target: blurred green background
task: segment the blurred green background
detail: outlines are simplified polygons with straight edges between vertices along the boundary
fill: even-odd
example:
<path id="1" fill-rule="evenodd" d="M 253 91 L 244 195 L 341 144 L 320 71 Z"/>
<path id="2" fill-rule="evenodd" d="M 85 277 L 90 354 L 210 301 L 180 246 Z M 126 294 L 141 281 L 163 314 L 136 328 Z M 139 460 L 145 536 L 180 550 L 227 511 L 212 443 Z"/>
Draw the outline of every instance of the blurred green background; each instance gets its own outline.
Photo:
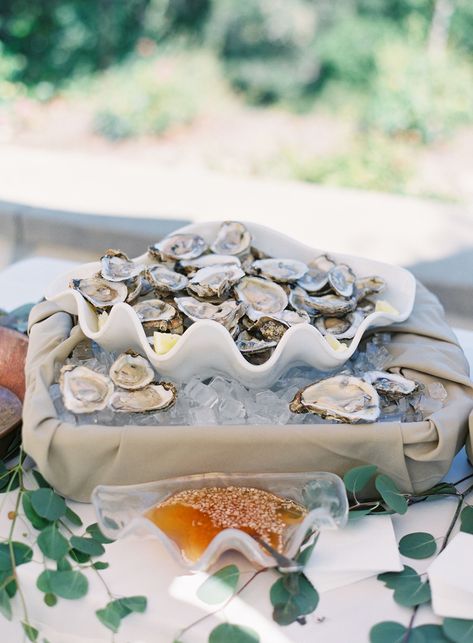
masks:
<path id="1" fill-rule="evenodd" d="M 473 2 L 468 0 L 123 0 L 1 0 L 0 7 L 0 141 L 40 145 L 151 151 L 164 161 L 193 163 L 219 170 L 296 179 L 324 184 L 395 192 L 459 201 L 465 196 L 457 182 L 463 168 L 470 163 L 473 137 Z"/>

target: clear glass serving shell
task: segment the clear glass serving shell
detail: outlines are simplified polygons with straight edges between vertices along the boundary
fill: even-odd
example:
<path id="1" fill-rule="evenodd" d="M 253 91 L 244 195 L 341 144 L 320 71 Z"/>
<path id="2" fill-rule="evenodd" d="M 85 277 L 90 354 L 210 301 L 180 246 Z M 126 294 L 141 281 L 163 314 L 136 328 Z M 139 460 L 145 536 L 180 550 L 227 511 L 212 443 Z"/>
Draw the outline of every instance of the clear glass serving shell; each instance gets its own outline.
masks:
<path id="1" fill-rule="evenodd" d="M 117 486 L 101 485 L 95 488 L 92 498 L 102 532 L 108 537 L 115 540 L 132 533 L 136 535 L 154 535 L 159 539 L 174 558 L 185 568 L 192 571 L 206 570 L 227 550 L 237 550 L 256 566 L 271 567 L 281 564 L 250 535 L 238 529 L 225 529 L 215 536 L 198 560 L 191 561 L 184 557 L 178 545 L 145 516 L 146 512 L 172 495 L 184 490 L 211 487 L 237 486 L 258 488 L 292 500 L 303 506 L 309 511 L 303 521 L 296 526 L 287 529 L 284 538 L 282 555 L 290 560 L 295 557 L 308 532 L 312 530 L 336 529 L 345 526 L 348 515 L 348 503 L 345 488 L 341 479 L 334 474 L 326 472 L 304 472 L 298 473 L 225 474 L 221 473 L 198 474 L 137 485 Z"/>

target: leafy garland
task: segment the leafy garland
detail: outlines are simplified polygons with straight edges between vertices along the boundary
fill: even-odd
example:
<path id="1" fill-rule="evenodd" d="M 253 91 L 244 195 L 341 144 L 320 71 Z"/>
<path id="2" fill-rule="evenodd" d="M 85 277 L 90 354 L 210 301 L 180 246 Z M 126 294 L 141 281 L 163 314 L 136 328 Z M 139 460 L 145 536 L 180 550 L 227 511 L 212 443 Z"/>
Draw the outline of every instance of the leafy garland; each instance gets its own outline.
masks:
<path id="1" fill-rule="evenodd" d="M 84 570 L 92 570 L 100 579 L 109 597 L 108 603 L 96 612 L 97 619 L 112 632 L 117 632 L 123 619 L 133 612 L 142 613 L 148 608 L 145 596 L 117 596 L 112 593 L 100 572 L 108 567 L 107 563 L 97 559 L 105 553 L 105 545 L 111 542 L 101 532 L 96 523 L 90 525 L 78 536 L 73 529 L 83 528 L 82 520 L 52 488 L 37 470 L 31 471 L 38 488 L 27 488 L 25 480 L 25 456 L 20 448 L 18 463 L 9 469 L 0 460 L 0 494 L 4 494 L 2 504 L 9 493 L 16 491 L 13 509 L 7 514 L 11 522 L 8 537 L 0 542 L 0 612 L 8 619 L 12 620 L 12 600 L 18 595 L 23 614 L 22 627 L 29 641 L 38 642 L 39 632 L 31 623 L 17 572 L 18 567 L 31 561 L 33 557 L 33 547 L 14 539 L 18 520 L 27 521 L 37 533 L 35 542 L 43 556 L 44 570 L 39 574 L 36 583 L 46 605 L 52 607 L 61 599 L 80 599 L 88 593 L 88 580 Z M 455 513 L 439 548 L 433 534 L 418 532 L 406 535 L 399 542 L 400 554 L 413 559 L 428 558 L 446 547 L 455 525 L 460 518 L 461 531 L 473 534 L 473 506 L 466 504 L 466 498 L 473 490 L 473 483 L 463 493 L 458 487 L 473 475 L 454 484 L 440 483 L 422 494 L 402 494 L 390 477 L 379 473 L 373 464 L 350 469 L 343 478 L 350 500 L 350 521 L 359 520 L 370 514 L 405 514 L 409 506 L 426 500 L 453 496 L 458 500 Z M 380 574 L 377 578 L 393 591 L 393 598 L 398 604 L 413 610 L 409 625 L 388 621 L 379 623 L 371 628 L 370 643 L 473 643 L 473 620 L 445 618 L 442 625 L 433 624 L 414 626 L 418 606 L 431 602 L 430 582 L 408 565 L 402 571 Z M 316 610 L 319 600 L 317 591 L 302 571 L 285 572 L 281 565 L 275 570 L 280 576 L 271 586 L 269 598 L 273 607 L 273 620 L 282 626 L 297 622 L 304 626 L 307 616 Z M 240 595 L 257 576 L 274 570 L 257 570 L 240 587 L 241 571 L 233 563 L 222 568 L 207 578 L 197 591 L 198 599 L 216 608 L 181 630 L 174 643 L 182 643 L 182 638 L 188 631 L 225 608 L 234 597 Z M 226 622 L 216 626 L 209 635 L 209 643 L 259 643 L 259 636 L 253 629 Z M 309 533 L 295 560 L 302 570 L 317 543 L 317 536 Z M 375 499 L 360 500 L 360 495 L 373 483 L 380 497 Z"/>

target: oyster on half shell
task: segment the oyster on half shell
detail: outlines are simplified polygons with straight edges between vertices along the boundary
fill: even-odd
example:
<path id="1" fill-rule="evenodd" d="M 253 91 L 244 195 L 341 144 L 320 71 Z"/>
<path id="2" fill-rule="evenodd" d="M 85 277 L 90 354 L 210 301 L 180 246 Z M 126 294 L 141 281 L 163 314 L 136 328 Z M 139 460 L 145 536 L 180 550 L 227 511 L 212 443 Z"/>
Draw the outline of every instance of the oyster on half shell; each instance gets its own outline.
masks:
<path id="1" fill-rule="evenodd" d="M 174 271 L 162 264 L 158 264 L 149 267 L 145 273 L 147 280 L 155 290 L 166 294 L 172 292 L 177 292 L 187 287 L 188 283 L 188 279 L 186 276 Z"/>
<path id="2" fill-rule="evenodd" d="M 241 353 L 246 354 L 250 354 L 263 352 L 275 347 L 277 345 L 277 341 L 273 340 L 257 338 L 246 330 L 243 330 L 238 336 L 236 340 L 236 344 Z"/>
<path id="3" fill-rule="evenodd" d="M 60 374 L 59 383 L 65 407 L 70 411 L 77 414 L 87 413 L 102 410 L 106 407 L 113 392 L 113 383 L 108 377 L 83 366 L 66 365 L 62 367 Z"/>
<path id="4" fill-rule="evenodd" d="M 355 423 L 363 422 L 370 423 L 375 422 L 380 414 L 380 402 L 378 394 L 374 387 L 362 379 L 348 375 L 339 375 L 327 378 L 306 387 L 297 393 L 289 406 L 291 411 L 297 413 L 314 413 L 328 419 L 340 422 Z"/>
<path id="5" fill-rule="evenodd" d="M 242 255 L 249 251 L 252 239 L 249 231 L 242 223 L 233 221 L 224 221 L 221 225 L 213 242 L 210 247 L 213 252 L 217 254 L 236 255 Z"/>
<path id="6" fill-rule="evenodd" d="M 156 384 L 149 384 L 143 388 L 136 390 L 116 390 L 111 397 L 110 402 L 110 406 L 114 411 L 132 413 L 143 413 L 151 411 L 165 410 L 171 407 L 176 401 L 177 393 L 175 386 L 170 383 L 163 382 Z"/>
<path id="7" fill-rule="evenodd" d="M 234 288 L 236 294 L 239 300 L 243 302 L 247 307 L 246 315 L 255 322 L 260 316 L 271 316 L 282 312 L 286 307 L 288 303 L 288 299 L 285 291 L 281 286 L 271 281 L 257 277 L 244 277 Z"/>
<path id="8" fill-rule="evenodd" d="M 400 375 L 383 371 L 368 371 L 363 374 L 363 379 L 374 386 L 377 392 L 390 400 L 396 401 L 403 396 L 412 394 L 419 388 L 419 384 L 415 381 L 406 378 Z"/>
<path id="9" fill-rule="evenodd" d="M 101 274 L 103 278 L 109 281 L 123 281 L 137 277 L 144 269 L 144 265 L 133 262 L 123 251 L 110 249 L 101 257 Z"/>
<path id="10" fill-rule="evenodd" d="M 245 274 L 240 267 L 232 264 L 216 265 L 201 268 L 195 273 L 188 284 L 188 291 L 197 296 L 202 298 L 215 297 L 220 298 L 224 296 L 232 286 L 238 282 Z"/>
<path id="11" fill-rule="evenodd" d="M 86 299 L 96 307 L 101 308 L 109 307 L 125 301 L 128 295 L 128 287 L 122 282 L 113 282 L 105 279 L 98 275 L 92 277 L 72 280 L 72 287 L 79 291 L 83 296 Z"/>
<path id="12" fill-rule="evenodd" d="M 231 332 L 235 330 L 235 326 L 240 318 L 245 314 L 245 306 L 233 300 L 227 300 L 219 304 L 214 304 L 197 300 L 192 297 L 176 297 L 175 302 L 181 312 L 195 322 L 201 320 L 212 320 L 221 324 Z"/>
<path id="13" fill-rule="evenodd" d="M 186 260 L 198 257 L 204 253 L 207 249 L 207 244 L 203 238 L 199 235 L 186 233 L 182 233 L 169 236 L 156 244 L 149 246 L 148 251 L 151 256 L 160 259 Z"/>
<path id="14" fill-rule="evenodd" d="M 183 334 L 183 322 L 180 315 L 174 306 L 159 299 L 148 299 L 137 303 L 132 307 L 139 319 L 145 329 L 157 330 L 163 332 L 171 332 L 179 334 Z"/>
<path id="15" fill-rule="evenodd" d="M 254 261 L 251 267 L 254 274 L 263 276 L 268 279 L 281 283 L 289 283 L 294 282 L 301 278 L 308 270 L 307 265 L 301 261 L 290 259 L 262 259 Z"/>
<path id="16" fill-rule="evenodd" d="M 115 385 L 128 390 L 134 390 L 142 388 L 151 383 L 154 378 L 154 372 L 148 360 L 132 351 L 120 354 L 110 368 L 109 375 Z"/>
<path id="17" fill-rule="evenodd" d="M 181 267 L 187 274 L 196 272 L 202 268 L 206 268 L 210 266 L 220 265 L 221 266 L 230 264 L 241 267 L 240 259 L 236 256 L 225 254 L 206 254 L 194 259 L 179 261 Z"/>

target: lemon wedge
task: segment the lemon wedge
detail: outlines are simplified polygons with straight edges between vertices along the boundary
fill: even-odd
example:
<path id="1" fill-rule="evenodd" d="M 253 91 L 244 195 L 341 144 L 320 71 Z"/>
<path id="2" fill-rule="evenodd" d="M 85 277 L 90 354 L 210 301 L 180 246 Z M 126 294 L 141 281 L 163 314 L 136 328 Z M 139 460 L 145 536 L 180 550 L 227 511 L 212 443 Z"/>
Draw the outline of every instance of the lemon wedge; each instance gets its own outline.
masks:
<path id="1" fill-rule="evenodd" d="M 375 308 L 375 312 L 382 312 L 392 314 L 399 315 L 399 311 L 394 307 L 387 301 L 383 300 L 377 300 Z"/>
<path id="2" fill-rule="evenodd" d="M 328 333 L 325 337 L 325 338 L 328 344 L 336 351 L 340 351 L 345 350 L 348 348 L 347 344 L 341 342 L 332 335 Z"/>
<path id="3" fill-rule="evenodd" d="M 154 334 L 154 351 L 159 355 L 163 355 L 170 351 L 176 343 L 177 343 L 181 336 L 177 334 L 159 332 L 155 331 Z"/>

